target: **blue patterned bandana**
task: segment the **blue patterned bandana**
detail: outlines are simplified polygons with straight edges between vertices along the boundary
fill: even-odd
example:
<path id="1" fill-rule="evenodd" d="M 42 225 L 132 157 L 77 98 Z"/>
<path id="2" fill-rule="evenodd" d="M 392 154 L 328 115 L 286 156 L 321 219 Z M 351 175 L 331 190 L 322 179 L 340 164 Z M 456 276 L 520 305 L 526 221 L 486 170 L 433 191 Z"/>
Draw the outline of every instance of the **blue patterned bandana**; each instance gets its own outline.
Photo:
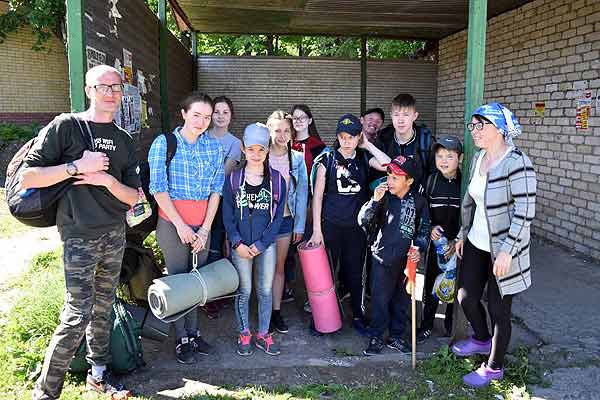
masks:
<path id="1" fill-rule="evenodd" d="M 511 146 L 513 145 L 512 139 L 522 133 L 521 125 L 513 113 L 507 108 L 499 103 L 490 103 L 481 106 L 474 111 L 471 115 L 481 115 L 490 121 L 503 135 L 506 143 Z"/>

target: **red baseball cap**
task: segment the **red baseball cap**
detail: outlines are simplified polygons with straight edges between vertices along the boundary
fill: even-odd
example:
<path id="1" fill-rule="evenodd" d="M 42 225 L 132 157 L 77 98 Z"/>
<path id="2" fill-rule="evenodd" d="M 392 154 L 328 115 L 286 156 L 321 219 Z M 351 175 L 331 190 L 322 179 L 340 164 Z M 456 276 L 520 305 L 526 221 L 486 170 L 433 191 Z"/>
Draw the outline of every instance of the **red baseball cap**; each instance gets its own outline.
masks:
<path id="1" fill-rule="evenodd" d="M 420 173 L 418 165 L 413 157 L 407 157 L 400 155 L 387 164 L 387 169 L 388 173 L 390 173 L 401 176 L 407 176 L 411 177 L 417 181 L 420 177 Z"/>

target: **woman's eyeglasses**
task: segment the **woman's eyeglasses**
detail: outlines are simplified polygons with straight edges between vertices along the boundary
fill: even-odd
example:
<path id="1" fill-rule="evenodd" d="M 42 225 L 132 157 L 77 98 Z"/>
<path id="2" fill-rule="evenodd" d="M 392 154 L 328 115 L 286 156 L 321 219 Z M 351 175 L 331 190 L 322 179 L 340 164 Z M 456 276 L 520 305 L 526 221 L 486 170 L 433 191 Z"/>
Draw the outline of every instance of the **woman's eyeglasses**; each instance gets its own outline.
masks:
<path id="1" fill-rule="evenodd" d="M 303 123 L 307 121 L 308 119 L 308 117 L 304 116 L 302 117 L 294 117 L 291 119 L 295 122 Z"/>
<path id="2" fill-rule="evenodd" d="M 480 131 L 483 130 L 484 126 L 484 125 L 493 124 L 490 122 L 478 122 L 476 123 L 468 123 L 466 126 L 468 130 L 472 132 L 472 131 L 476 130 Z"/>

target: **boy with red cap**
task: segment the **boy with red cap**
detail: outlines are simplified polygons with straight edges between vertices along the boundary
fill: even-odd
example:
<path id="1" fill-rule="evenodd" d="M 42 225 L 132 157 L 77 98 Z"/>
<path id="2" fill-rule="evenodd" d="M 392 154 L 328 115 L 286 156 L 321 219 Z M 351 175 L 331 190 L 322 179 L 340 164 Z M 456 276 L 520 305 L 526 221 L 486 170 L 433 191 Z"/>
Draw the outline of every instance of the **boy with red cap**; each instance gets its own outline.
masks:
<path id="1" fill-rule="evenodd" d="M 376 188 L 372 199 L 361 207 L 358 218 L 359 224 L 373 238 L 371 247 L 372 255 L 371 286 L 371 318 L 368 347 L 362 352 L 366 355 L 375 355 L 381 353 L 385 345 L 383 338 L 385 329 L 389 327 L 389 339 L 386 347 L 405 353 L 410 352 L 410 347 L 405 338 L 405 328 L 409 318 L 408 309 L 410 298 L 405 289 L 405 277 L 403 273 L 409 257 L 417 263 L 420 258 L 420 253 L 408 254 L 412 241 L 422 252 L 426 247 L 430 232 L 430 224 L 426 200 L 414 188 L 414 182 L 420 180 L 420 169 L 413 157 L 398 156 L 387 165 L 387 180 Z"/>

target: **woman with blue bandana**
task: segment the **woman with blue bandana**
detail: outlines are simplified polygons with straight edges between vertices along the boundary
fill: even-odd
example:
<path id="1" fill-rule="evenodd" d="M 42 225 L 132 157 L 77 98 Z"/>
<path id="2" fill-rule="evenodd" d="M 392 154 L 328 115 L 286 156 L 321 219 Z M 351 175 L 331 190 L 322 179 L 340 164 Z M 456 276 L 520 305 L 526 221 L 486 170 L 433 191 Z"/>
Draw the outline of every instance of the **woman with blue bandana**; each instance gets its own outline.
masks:
<path id="1" fill-rule="evenodd" d="M 503 379 L 503 364 L 511 333 L 511 308 L 513 296 L 527 289 L 531 284 L 529 249 L 530 239 L 530 225 L 535 215 L 536 177 L 532 164 L 528 157 L 513 145 L 512 139 L 521 133 L 521 126 L 512 112 L 500 103 L 490 103 L 480 107 L 473 112 L 471 122 L 466 125 L 472 135 L 475 145 L 481 149 L 472 160 L 468 181 L 468 190 L 464 197 L 462 205 L 462 226 L 457 238 L 456 253 L 463 260 L 458 279 L 458 300 L 474 331 L 473 336 L 452 346 L 455 355 L 466 357 L 475 354 L 489 355 L 488 360 L 476 370 L 464 376 L 463 380 L 468 386 L 479 387 L 487 386 L 491 380 Z M 488 330 L 486 314 L 481 298 L 486 284 L 488 288 L 488 307 L 493 327 L 493 335 Z"/>

